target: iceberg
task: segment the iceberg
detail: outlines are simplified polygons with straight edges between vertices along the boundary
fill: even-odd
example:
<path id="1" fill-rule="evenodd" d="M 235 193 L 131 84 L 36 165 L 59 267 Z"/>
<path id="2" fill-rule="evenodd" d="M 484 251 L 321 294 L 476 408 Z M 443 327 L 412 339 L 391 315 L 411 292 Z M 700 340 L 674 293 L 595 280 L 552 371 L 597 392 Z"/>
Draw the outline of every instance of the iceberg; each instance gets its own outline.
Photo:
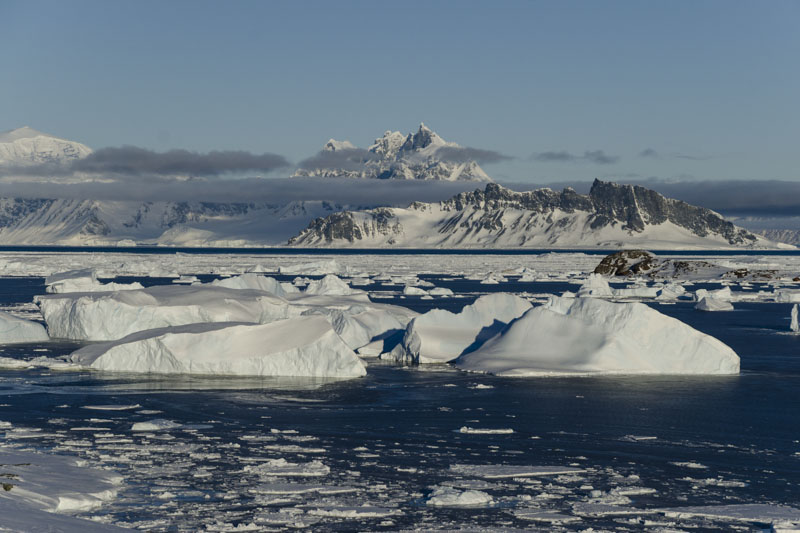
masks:
<path id="1" fill-rule="evenodd" d="M 241 275 L 213 281 L 211 285 L 219 287 L 234 289 L 247 289 L 264 291 L 279 297 L 285 297 L 287 294 L 300 292 L 297 288 L 288 283 L 281 283 L 273 278 L 253 273 L 246 273 Z"/>
<path id="2" fill-rule="evenodd" d="M 329 274 L 320 279 L 312 281 L 308 284 L 304 292 L 307 295 L 343 295 L 364 294 L 364 291 L 357 289 L 353 289 L 345 282 L 335 275 Z"/>
<path id="3" fill-rule="evenodd" d="M 495 293 L 480 297 L 473 304 L 465 306 L 460 313 L 453 313 L 447 310 L 435 309 L 413 319 L 407 326 L 402 343 L 389 356 L 417 363 L 442 363 L 451 361 L 469 349 L 479 345 L 499 331 L 512 320 L 520 316 L 532 306 L 528 301 L 508 293 Z"/>
<path id="4" fill-rule="evenodd" d="M 695 305 L 695 309 L 702 311 L 712 312 L 719 311 L 732 311 L 734 308 L 730 301 L 720 299 L 709 296 L 706 296 L 699 300 L 699 302 Z"/>
<path id="5" fill-rule="evenodd" d="M 24 343 L 43 342 L 48 341 L 49 337 L 44 327 L 37 322 L 27 320 L 16 317 L 6 312 L 0 311 L 0 344 Z"/>
<path id="6" fill-rule="evenodd" d="M 798 304 L 794 304 L 791 311 L 791 315 L 790 330 L 795 333 L 800 333 L 800 324 L 798 321 Z"/>
<path id="7" fill-rule="evenodd" d="M 263 324 L 222 323 L 206 324 L 194 324 L 143 331 L 128 336 L 120 340 L 86 346 L 73 353 L 71 359 L 73 363 L 98 370 L 143 373 L 264 376 L 322 377 L 351 378 L 364 376 L 366 371 L 363 363 L 335 332 L 329 322 L 323 316 L 304 316 Z"/>
<path id="8" fill-rule="evenodd" d="M 36 300 L 44 317 L 50 336 L 54 338 L 101 341 L 116 340 L 136 332 L 158 328 L 208 322 L 240 322 L 265 323 L 300 315 L 303 309 L 267 292 L 200 285 L 196 286 L 162 285 L 139 290 L 104 293 L 79 293 L 38 296 Z"/>
<path id="9" fill-rule="evenodd" d="M 613 292 L 609 285 L 608 281 L 600 274 L 595 274 L 593 273 L 588 276 L 579 289 L 577 295 L 579 297 L 613 297 Z"/>
<path id="10" fill-rule="evenodd" d="M 105 283 L 98 282 L 95 269 L 80 269 L 53 274 L 45 278 L 46 292 L 50 293 L 100 292 L 107 292 L 125 290 L 133 290 L 142 289 L 143 287 L 140 283 L 134 282 L 129 284 L 115 283 Z"/>
<path id="11" fill-rule="evenodd" d="M 593 298 L 568 299 L 553 297 L 545 305 L 533 308 L 475 351 L 461 355 L 455 362 L 456 367 L 464 370 L 508 376 L 526 376 L 591 374 L 738 374 L 739 358 L 733 350 L 718 340 L 641 303 L 615 303 Z"/>

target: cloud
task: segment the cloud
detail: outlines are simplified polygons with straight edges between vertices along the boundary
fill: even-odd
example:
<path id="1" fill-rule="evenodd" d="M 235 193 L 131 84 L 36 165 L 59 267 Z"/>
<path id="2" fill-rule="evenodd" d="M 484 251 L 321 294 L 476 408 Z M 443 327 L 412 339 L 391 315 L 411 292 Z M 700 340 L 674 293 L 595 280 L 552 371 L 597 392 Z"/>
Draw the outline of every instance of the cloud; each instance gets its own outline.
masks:
<path id="1" fill-rule="evenodd" d="M 86 157 L 61 164 L 49 164 L 7 167 L 3 169 L 3 174 L 9 176 L 66 176 L 80 173 L 97 175 L 103 177 L 145 176 L 164 178 L 180 176 L 214 177 L 226 174 L 249 172 L 260 172 L 267 173 L 289 166 L 289 162 L 282 156 L 270 153 L 254 154 L 244 151 L 213 151 L 206 153 L 201 153 L 184 150 L 172 150 L 165 152 L 158 152 L 134 146 L 101 148 Z"/>
<path id="2" fill-rule="evenodd" d="M 324 201 L 353 207 L 398 206 L 404 207 L 415 201 L 432 202 L 443 200 L 464 191 L 484 188 L 485 184 L 477 182 L 438 182 L 411 180 L 388 180 L 329 178 L 260 178 L 228 179 L 222 178 L 211 180 L 190 180 L 186 181 L 153 179 L 104 182 L 63 183 L 53 182 L 24 182 L 0 183 L 0 197 L 88 199 L 145 202 L 154 201 L 244 203 L 250 204 L 255 203 L 277 206 L 296 201 Z"/>
<path id="3" fill-rule="evenodd" d="M 708 160 L 713 158 L 714 156 L 696 155 L 674 152 L 666 154 L 662 154 L 654 149 L 652 148 L 646 148 L 639 153 L 638 156 L 644 158 L 663 159 L 661 158 L 680 159 L 699 161 Z"/>
<path id="4" fill-rule="evenodd" d="M 531 159 L 541 162 L 555 162 L 578 163 L 586 162 L 590 163 L 603 165 L 614 164 L 620 160 L 620 156 L 614 156 L 606 154 L 603 150 L 594 150 L 584 151 L 583 155 L 576 155 L 563 150 L 561 151 L 552 151 L 536 153 L 531 156 Z"/>
<path id="5" fill-rule="evenodd" d="M 323 150 L 311 157 L 304 160 L 299 163 L 299 168 L 307 170 L 322 169 L 334 169 L 350 171 L 358 171 L 364 168 L 365 164 L 370 161 L 379 159 L 377 155 L 362 148 L 354 148 L 352 149 L 341 149 L 334 151 Z"/>
<path id="6" fill-rule="evenodd" d="M 490 164 L 514 159 L 511 157 L 496 151 L 469 147 L 456 147 L 446 146 L 439 148 L 436 152 L 436 156 L 445 161 L 460 163 L 464 163 L 470 161 L 475 161 L 481 164 Z"/>

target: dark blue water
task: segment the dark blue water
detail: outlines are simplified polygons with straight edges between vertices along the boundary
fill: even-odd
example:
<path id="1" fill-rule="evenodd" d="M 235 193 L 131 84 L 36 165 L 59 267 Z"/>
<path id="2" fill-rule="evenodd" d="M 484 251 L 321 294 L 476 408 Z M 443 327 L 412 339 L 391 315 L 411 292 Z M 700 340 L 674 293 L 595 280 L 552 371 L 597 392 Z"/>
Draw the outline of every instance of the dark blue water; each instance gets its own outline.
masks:
<path id="1" fill-rule="evenodd" d="M 2 442 L 84 457 L 91 463 L 113 468 L 127 478 L 119 500 L 93 514 L 148 531 L 194 531 L 218 522 L 283 528 L 268 521 L 293 513 L 315 531 L 475 528 L 530 530 L 538 525 L 515 517 L 514 510 L 536 506 L 570 513 L 574 503 L 586 502 L 595 489 L 609 502 L 615 492 L 633 487 L 653 490 L 616 503 L 641 510 L 705 504 L 762 503 L 796 505 L 800 498 L 800 337 L 787 334 L 790 305 L 738 303 L 734 312 L 704 313 L 693 310 L 691 303 L 652 306 L 728 343 L 742 357 L 742 375 L 721 377 L 620 377 L 513 379 L 463 373 L 444 366 L 414 368 L 374 362 L 363 379 L 340 382 L 130 376 L 36 370 L 0 370 L 0 419 L 23 429 L 39 429 L 44 435 L 31 439 L 7 431 Z M 288 480 L 353 488 L 346 494 L 271 495 L 263 488 L 270 484 L 244 470 L 271 457 L 301 463 L 318 460 L 332 469 L 326 478 Z M 576 466 L 586 470 L 581 475 L 483 481 L 453 473 L 453 464 Z M 489 493 L 496 502 L 489 508 L 465 509 L 432 508 L 424 503 L 433 488 L 446 483 Z M 642 531 L 641 518 L 584 516 L 580 523 L 562 526 L 567 530 Z M 0 304 L 25 303 L 43 290 L 41 279 L 0 280 Z M 20 358 L 70 353 L 77 343 L 53 343 L 48 345 L 4 347 L 0 356 Z M 316 512 L 366 503 L 393 511 L 390 516 L 351 518 L 316 516 Z M 499 287 L 458 280 L 450 282 L 472 297 L 436 301 L 457 310 L 479 293 Z M 150 434 L 132 433 L 131 424 L 161 417 L 182 424 L 182 428 Z M 730 530 L 730 522 L 693 519 L 670 526 L 702 531 Z M 458 433 L 460 427 L 514 429 L 512 434 L 483 435 Z M 538 282 L 522 290 L 530 292 L 560 292 L 563 285 Z M 87 410 L 85 405 L 140 405 L 128 411 Z M 671 525 L 671 520 L 655 513 L 646 519 Z M 413 300 L 393 298 L 391 302 L 404 306 Z"/>

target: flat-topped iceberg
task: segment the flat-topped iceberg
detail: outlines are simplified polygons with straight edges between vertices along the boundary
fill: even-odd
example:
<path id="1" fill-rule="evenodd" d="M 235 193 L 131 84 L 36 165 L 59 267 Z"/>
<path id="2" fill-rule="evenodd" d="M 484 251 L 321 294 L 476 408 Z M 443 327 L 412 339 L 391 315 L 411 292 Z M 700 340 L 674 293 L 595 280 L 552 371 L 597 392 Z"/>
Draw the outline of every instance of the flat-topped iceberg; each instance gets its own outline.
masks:
<path id="1" fill-rule="evenodd" d="M 49 337 L 44 327 L 37 322 L 32 321 L 19 318 L 5 312 L 0 312 L 0 344 L 39 342 L 49 341 Z"/>
<path id="2" fill-rule="evenodd" d="M 48 293 L 102 292 L 107 292 L 125 290 L 135 290 L 144 288 L 141 284 L 137 282 L 127 284 L 123 283 L 101 283 L 97 278 L 95 269 L 80 269 L 52 274 L 45 279 L 46 291 Z"/>
<path id="3" fill-rule="evenodd" d="M 734 374 L 739 373 L 739 358 L 733 350 L 718 340 L 641 303 L 614 303 L 594 298 L 563 298 L 553 297 L 545 305 L 533 308 L 475 351 L 460 356 L 455 362 L 456 367 L 465 370 L 511 376 L 567 375 L 572 374 Z"/>
<path id="4" fill-rule="evenodd" d="M 99 370 L 146 373 L 223 375 L 319 377 L 353 378 L 366 375 L 364 364 L 336 333 L 324 316 L 304 316 L 263 324 L 218 323 L 214 324 L 195 324 L 144 331 L 130 335 L 120 340 L 86 346 L 73 353 L 71 359 L 73 363 Z"/>
<path id="5" fill-rule="evenodd" d="M 532 306 L 528 301 L 508 293 L 496 293 L 479 297 L 473 304 L 465 306 L 460 313 L 453 313 L 447 310 L 435 309 L 413 319 L 406 328 L 402 343 L 389 356 L 417 363 L 442 363 L 451 361 L 466 351 L 477 346 L 494 335 L 514 319 L 520 316 Z"/>
<path id="6" fill-rule="evenodd" d="M 233 289 L 211 286 L 191 286 L 171 285 L 152 287 L 140 290 L 103 293 L 54 294 L 35 298 L 47 324 L 50 337 L 84 340 L 117 340 L 135 332 L 158 328 L 197 323 L 222 322 L 241 322 L 264 323 L 300 315 L 304 309 L 289 304 L 286 300 L 262 291 Z"/>

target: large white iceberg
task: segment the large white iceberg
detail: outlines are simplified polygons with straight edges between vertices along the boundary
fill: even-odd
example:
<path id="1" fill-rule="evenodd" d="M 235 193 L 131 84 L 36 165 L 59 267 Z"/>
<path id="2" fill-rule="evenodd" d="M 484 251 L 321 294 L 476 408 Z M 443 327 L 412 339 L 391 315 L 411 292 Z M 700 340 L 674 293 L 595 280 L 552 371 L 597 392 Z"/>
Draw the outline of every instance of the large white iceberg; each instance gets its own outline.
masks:
<path id="1" fill-rule="evenodd" d="M 413 319 L 407 326 L 402 343 L 392 352 L 391 357 L 418 363 L 441 363 L 451 361 L 469 349 L 473 348 L 494 335 L 514 319 L 520 316 L 532 306 L 528 301 L 508 293 L 495 293 L 480 297 L 473 304 L 465 306 L 460 313 L 453 313 L 447 310 L 435 309 Z"/>
<path id="2" fill-rule="evenodd" d="M 718 340 L 641 303 L 615 303 L 593 298 L 563 298 L 553 297 L 544 305 L 532 309 L 474 352 L 464 354 L 455 361 L 457 367 L 465 370 L 512 376 L 531 376 L 605 373 L 610 374 L 735 374 L 739 372 L 739 358 L 733 350 Z"/>
<path id="3" fill-rule="evenodd" d="M 146 373 L 269 376 L 326 377 L 350 378 L 364 376 L 366 372 L 364 365 L 355 353 L 341 340 L 324 316 L 304 316 L 263 324 L 194 324 L 139 332 L 117 341 L 90 345 L 73 353 L 71 357 L 73 363 L 101 370 Z"/>
<path id="4" fill-rule="evenodd" d="M 27 320 L 16 317 L 8 313 L 0 311 L 0 344 L 24 343 L 41 342 L 48 341 L 49 337 L 44 327 L 37 322 Z"/>

